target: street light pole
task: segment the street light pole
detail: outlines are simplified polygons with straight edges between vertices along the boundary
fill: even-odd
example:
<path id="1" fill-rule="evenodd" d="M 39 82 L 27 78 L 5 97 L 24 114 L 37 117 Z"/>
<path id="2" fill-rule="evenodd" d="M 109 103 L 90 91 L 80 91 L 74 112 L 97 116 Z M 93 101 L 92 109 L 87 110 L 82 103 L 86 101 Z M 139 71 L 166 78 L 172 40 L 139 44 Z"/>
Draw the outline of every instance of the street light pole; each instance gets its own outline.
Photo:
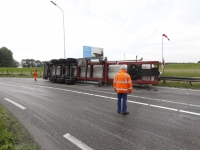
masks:
<path id="1" fill-rule="evenodd" d="M 52 3 L 56 6 L 58 6 L 58 7 L 63 13 L 63 24 L 64 38 L 64 58 L 66 58 L 65 47 L 65 32 L 64 19 L 64 12 L 57 4 L 52 1 L 50 2 Z"/>

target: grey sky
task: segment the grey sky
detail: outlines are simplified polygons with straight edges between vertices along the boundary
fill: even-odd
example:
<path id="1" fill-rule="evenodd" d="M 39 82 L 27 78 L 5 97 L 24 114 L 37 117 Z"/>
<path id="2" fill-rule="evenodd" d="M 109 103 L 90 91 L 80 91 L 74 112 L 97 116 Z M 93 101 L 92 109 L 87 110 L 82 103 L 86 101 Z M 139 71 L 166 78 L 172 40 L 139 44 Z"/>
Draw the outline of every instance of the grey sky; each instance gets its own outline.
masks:
<path id="1" fill-rule="evenodd" d="M 170 41 L 163 37 L 163 47 L 164 57 L 166 62 L 196 62 L 200 61 L 200 12 L 199 8 L 200 4 L 200 0 L 52 0 L 64 10 L 65 14 L 65 43 L 66 57 L 83 58 L 83 46 L 88 46 L 104 48 L 104 56 L 108 56 L 108 60 L 123 60 L 125 55 L 125 59 L 130 60 L 135 59 L 136 55 L 144 60 L 156 60 L 161 61 L 162 53 L 162 34 L 166 34 Z M 64 58 L 64 48 L 63 25 L 62 11 L 48 0 L 0 0 L 0 48 L 4 46 L 11 50 L 15 60 L 20 61 L 23 59 L 31 58 L 43 61 L 53 59 Z"/>

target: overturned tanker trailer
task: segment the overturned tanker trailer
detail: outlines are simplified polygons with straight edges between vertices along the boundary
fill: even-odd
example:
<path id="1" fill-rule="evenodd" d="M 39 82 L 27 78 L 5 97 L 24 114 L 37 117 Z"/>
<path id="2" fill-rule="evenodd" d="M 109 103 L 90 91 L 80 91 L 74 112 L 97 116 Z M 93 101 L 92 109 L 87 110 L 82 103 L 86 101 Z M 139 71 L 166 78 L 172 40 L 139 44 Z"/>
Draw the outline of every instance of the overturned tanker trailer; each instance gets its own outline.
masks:
<path id="1" fill-rule="evenodd" d="M 158 84 L 159 74 L 159 61 L 142 61 L 132 60 L 112 61 L 108 61 L 106 57 L 103 59 L 99 58 L 98 60 L 94 60 L 89 58 L 81 58 L 77 59 L 73 58 L 61 59 L 53 59 L 50 61 L 44 63 L 44 70 L 43 79 L 49 79 L 49 81 L 53 82 L 69 84 L 74 84 L 77 82 L 89 81 L 93 81 L 97 82 L 98 85 L 105 85 L 105 87 L 108 83 L 112 83 L 115 75 L 119 72 L 120 68 L 123 64 L 127 65 L 127 72 L 131 77 L 133 83 L 139 85 L 156 85 Z"/>

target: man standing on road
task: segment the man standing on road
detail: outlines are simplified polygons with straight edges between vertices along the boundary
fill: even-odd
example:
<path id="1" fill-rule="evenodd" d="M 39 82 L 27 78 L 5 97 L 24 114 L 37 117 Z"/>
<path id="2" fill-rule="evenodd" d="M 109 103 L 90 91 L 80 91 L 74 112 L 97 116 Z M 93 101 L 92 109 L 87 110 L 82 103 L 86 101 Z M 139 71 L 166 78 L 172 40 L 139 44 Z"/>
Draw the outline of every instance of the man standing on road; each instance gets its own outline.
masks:
<path id="1" fill-rule="evenodd" d="M 34 80 L 36 81 L 38 77 L 37 69 L 34 69 L 33 72 Z"/>
<path id="2" fill-rule="evenodd" d="M 115 75 L 113 82 L 113 86 L 115 91 L 117 92 L 118 102 L 118 107 L 117 111 L 118 113 L 122 113 L 122 115 L 126 115 L 130 113 L 127 110 L 127 94 L 132 92 L 133 88 L 132 90 L 132 81 L 130 76 L 127 72 L 126 69 L 127 71 L 127 65 L 122 65 L 119 72 Z M 121 99 L 123 98 L 122 111 L 121 108 Z"/>

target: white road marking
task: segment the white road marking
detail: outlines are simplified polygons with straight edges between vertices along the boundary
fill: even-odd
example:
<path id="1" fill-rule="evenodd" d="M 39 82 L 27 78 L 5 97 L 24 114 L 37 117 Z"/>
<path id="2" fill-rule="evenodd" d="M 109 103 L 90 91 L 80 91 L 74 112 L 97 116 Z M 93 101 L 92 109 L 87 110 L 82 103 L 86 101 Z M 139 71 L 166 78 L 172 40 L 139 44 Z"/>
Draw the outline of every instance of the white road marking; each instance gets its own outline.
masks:
<path id="1" fill-rule="evenodd" d="M 117 100 L 117 98 L 109 97 L 107 98 Z"/>
<path id="2" fill-rule="evenodd" d="M 188 105 L 196 107 L 200 107 L 200 105 L 196 105 L 184 103 L 177 102 L 166 100 L 157 99 L 145 97 L 136 96 L 132 95 L 128 95 L 131 97 L 136 97 L 144 99 L 148 99 L 157 101 L 161 101 L 171 103 L 175 103 L 179 104 Z M 63 89 L 58 88 L 48 87 L 47 88 L 57 89 L 61 90 Z M 94 95 L 96 94 L 92 94 L 88 93 L 88 95 Z M 105 93 L 112 93 L 110 92 L 102 92 Z M 72 91 L 70 90 L 65 90 L 68 91 Z M 90 90 L 93 91 L 97 91 L 95 90 Z M 46 86 L 42 86 L 40 87 L 44 87 Z M 116 94 L 115 92 L 114 94 Z"/>
<path id="3" fill-rule="evenodd" d="M 185 105 L 189 105 L 187 103 L 183 103 L 177 102 L 166 100 L 161 100 L 164 102 L 173 103 Z"/>
<path id="4" fill-rule="evenodd" d="M 150 104 L 144 103 L 133 101 L 131 101 L 127 100 L 127 102 L 138 104 L 152 106 L 150 107 L 155 107 L 159 108 L 164 109 L 175 111 L 177 111 L 190 114 L 196 115 L 200 115 L 199 113 L 192 112 L 188 111 L 175 109 L 173 108 L 165 107 L 157 105 Z M 157 99 L 149 98 L 146 97 L 147 98 L 145 99 L 149 99 L 159 101 L 171 103 L 175 103 L 185 105 L 196 107 L 200 107 L 200 105 L 198 105 L 183 103 L 177 102 L 166 100 Z M 91 94 L 89 93 L 85 93 L 81 92 L 81 94 L 93 95 L 94 96 L 103 97 L 111 99 L 117 100 L 117 98 L 108 97 L 100 95 Z M 38 86 L 37 84 L 37 87 L 42 87 L 53 89 L 64 90 L 60 88 L 49 87 L 43 86 Z M 136 96 L 130 95 L 128 96 L 132 97 L 145 98 L 145 97 Z M 78 91 L 66 90 L 65 91 L 73 92 L 77 92 Z M 92 90 L 90 91 L 94 91 L 96 90 Z M 36 85 L 31 85 L 34 86 Z M 109 91 L 108 93 L 110 93 Z"/>
<path id="5" fill-rule="evenodd" d="M 84 94 L 89 95 L 93 95 L 95 94 L 85 93 L 81 93 Z"/>
<path id="6" fill-rule="evenodd" d="M 142 99 L 146 99 L 146 97 L 139 97 Z"/>
<path id="7" fill-rule="evenodd" d="M 98 95 L 94 95 L 95 96 L 100 97 L 109 98 L 106 96 Z"/>
<path id="8" fill-rule="evenodd" d="M 82 94 L 90 95 L 90 93 L 85 93 L 83 92 Z"/>
<path id="9" fill-rule="evenodd" d="M 139 99 L 139 96 L 130 95 L 128 96 L 134 97 L 138 97 Z"/>
<path id="10" fill-rule="evenodd" d="M 25 107 L 7 98 L 4 98 L 5 100 L 17 106 L 22 109 L 27 109 Z"/>
<path id="11" fill-rule="evenodd" d="M 153 100 L 153 98 L 147 98 L 146 96 L 146 100 L 147 99 Z"/>
<path id="12" fill-rule="evenodd" d="M 179 110 L 179 112 L 181 112 L 191 114 L 200 116 L 200 113 L 198 113 L 187 111 L 183 110 Z"/>
<path id="13" fill-rule="evenodd" d="M 144 103 L 133 101 L 127 100 L 127 102 L 138 104 L 143 105 L 148 105 L 150 104 Z"/>
<path id="14" fill-rule="evenodd" d="M 200 105 L 188 104 L 191 106 L 200 107 Z"/>
<path id="15" fill-rule="evenodd" d="M 150 104 L 149 106 L 154 107 L 165 109 L 174 111 L 178 111 L 178 109 L 171 108 L 167 107 L 160 106 L 158 105 L 154 105 Z"/>
<path id="16" fill-rule="evenodd" d="M 68 133 L 62 136 L 64 137 L 74 144 L 78 147 L 83 150 L 94 150 L 92 148 L 85 144 L 81 141 L 74 137 Z"/>
<path id="17" fill-rule="evenodd" d="M 77 93 L 81 93 L 83 92 L 75 91 L 70 91 L 73 92 Z"/>
<path id="18" fill-rule="evenodd" d="M 161 101 L 161 99 L 153 99 L 151 100 Z"/>

